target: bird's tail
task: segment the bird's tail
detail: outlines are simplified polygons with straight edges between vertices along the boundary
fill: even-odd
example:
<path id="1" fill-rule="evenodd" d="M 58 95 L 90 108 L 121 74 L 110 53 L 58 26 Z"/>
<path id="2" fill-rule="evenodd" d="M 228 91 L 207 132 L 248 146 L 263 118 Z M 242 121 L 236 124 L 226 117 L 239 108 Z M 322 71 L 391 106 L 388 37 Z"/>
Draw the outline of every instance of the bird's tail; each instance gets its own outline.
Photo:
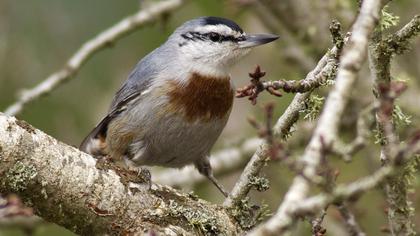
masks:
<path id="1" fill-rule="evenodd" d="M 106 151 L 106 136 L 107 126 L 109 122 L 106 116 L 89 134 L 82 142 L 79 148 L 81 151 L 85 152 L 94 156 L 103 156 L 107 154 Z"/>

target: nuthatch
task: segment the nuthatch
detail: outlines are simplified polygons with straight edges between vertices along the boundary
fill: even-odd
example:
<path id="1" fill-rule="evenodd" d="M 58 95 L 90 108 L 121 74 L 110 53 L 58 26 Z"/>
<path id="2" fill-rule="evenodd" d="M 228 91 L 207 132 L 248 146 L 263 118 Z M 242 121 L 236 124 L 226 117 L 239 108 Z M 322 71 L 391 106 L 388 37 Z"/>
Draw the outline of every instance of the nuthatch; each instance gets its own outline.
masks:
<path id="1" fill-rule="evenodd" d="M 279 36 L 268 34 L 247 34 L 233 21 L 217 17 L 201 17 L 186 22 L 173 33 L 166 42 L 141 60 L 115 95 L 108 113 L 82 142 L 80 149 L 95 156 L 106 155 L 117 161 L 124 160 L 126 164 L 136 166 L 149 165 L 180 168 L 193 163 L 198 171 L 209 179 L 227 197 L 226 192 L 214 177 L 208 158 L 209 152 L 225 126 L 231 110 L 234 96 L 234 88 L 230 80 L 229 70 L 237 61 L 248 53 L 251 48 L 276 40 Z"/>

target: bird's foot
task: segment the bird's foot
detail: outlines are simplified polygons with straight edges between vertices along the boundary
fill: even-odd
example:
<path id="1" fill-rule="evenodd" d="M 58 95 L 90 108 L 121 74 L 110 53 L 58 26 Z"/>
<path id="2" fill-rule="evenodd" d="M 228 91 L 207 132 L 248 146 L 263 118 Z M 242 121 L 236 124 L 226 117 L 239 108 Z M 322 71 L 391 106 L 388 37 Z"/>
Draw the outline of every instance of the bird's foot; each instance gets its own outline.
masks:
<path id="1" fill-rule="evenodd" d="M 109 156 L 103 156 L 97 160 L 96 167 L 101 170 L 112 170 L 120 177 L 120 181 L 126 186 L 127 186 L 131 189 L 134 184 L 139 187 L 135 187 L 143 190 L 150 190 L 152 182 L 151 181 L 151 175 L 150 171 L 146 168 L 142 167 L 136 167 L 129 165 L 124 164 L 124 162 L 118 161 L 117 162 Z"/>
<path id="2" fill-rule="evenodd" d="M 152 182 L 151 177 L 151 173 L 148 168 L 143 167 L 139 167 L 137 171 L 137 175 L 141 178 L 148 187 L 148 190 L 152 189 L 151 188 Z"/>
<path id="3" fill-rule="evenodd" d="M 206 176 L 216 187 L 226 198 L 230 195 L 229 194 L 222 185 L 218 182 L 216 178 L 211 174 L 211 175 Z"/>

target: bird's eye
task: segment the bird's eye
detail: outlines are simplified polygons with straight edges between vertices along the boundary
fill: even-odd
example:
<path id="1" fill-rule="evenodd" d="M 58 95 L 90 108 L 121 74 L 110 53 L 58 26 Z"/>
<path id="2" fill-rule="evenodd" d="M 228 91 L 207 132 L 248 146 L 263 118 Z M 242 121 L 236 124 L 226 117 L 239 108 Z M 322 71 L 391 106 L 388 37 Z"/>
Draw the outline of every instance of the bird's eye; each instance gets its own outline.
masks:
<path id="1" fill-rule="evenodd" d="M 216 42 L 220 41 L 221 37 L 221 35 L 217 33 L 213 32 L 209 33 L 209 39 L 214 42 Z"/>
<path id="2" fill-rule="evenodd" d="M 245 41 L 245 39 L 246 41 L 245 36 L 240 36 L 235 39 L 238 41 Z"/>

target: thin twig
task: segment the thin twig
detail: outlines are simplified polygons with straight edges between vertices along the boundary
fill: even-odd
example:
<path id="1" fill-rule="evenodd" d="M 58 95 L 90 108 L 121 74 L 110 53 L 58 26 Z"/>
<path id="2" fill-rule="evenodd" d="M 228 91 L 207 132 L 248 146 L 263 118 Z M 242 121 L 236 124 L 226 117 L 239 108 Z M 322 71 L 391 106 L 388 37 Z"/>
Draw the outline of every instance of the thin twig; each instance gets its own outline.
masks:
<path id="1" fill-rule="evenodd" d="M 412 39 L 420 34 L 420 15 L 415 15 L 410 22 L 403 26 L 400 30 L 384 39 L 384 41 L 386 45 L 386 49 L 388 53 L 401 54 L 409 48 L 408 45 L 411 39 Z"/>
<path id="2" fill-rule="evenodd" d="M 378 186 L 397 171 L 404 167 L 394 162 L 393 165 L 383 166 L 370 175 L 348 184 L 341 184 L 336 187 L 332 193 L 323 193 L 307 198 L 301 200 L 298 204 L 290 205 L 287 213 L 296 218 L 308 215 L 311 215 L 323 209 L 330 204 L 350 200 L 356 200 L 364 193 Z M 420 151 L 419 138 L 416 139 L 416 144 L 405 148 L 402 157 L 405 163 L 414 153 L 418 153 Z M 260 226 L 249 234 L 247 235 L 273 235 L 267 229 Z M 287 223 L 291 224 L 292 222 L 283 220 L 277 223 L 283 224 Z M 360 231 L 361 235 L 364 234 Z"/>
<path id="3" fill-rule="evenodd" d="M 253 72 L 249 74 L 252 79 L 250 84 L 242 88 L 237 89 L 236 93 L 236 97 L 240 98 L 244 97 L 248 97 L 252 104 L 255 105 L 258 95 L 265 90 L 274 96 L 281 97 L 282 95 L 278 90 L 282 90 L 287 93 L 303 93 L 311 91 L 316 88 L 322 85 L 325 85 L 328 79 L 334 76 L 334 70 L 329 69 L 324 71 L 316 76 L 312 77 L 308 77 L 302 80 L 288 80 L 266 81 L 261 81 L 261 79 L 266 73 L 262 71 L 258 65 Z M 332 35 L 333 43 L 335 47 L 330 53 L 331 55 L 331 59 L 337 59 L 345 42 L 348 39 L 342 36 L 341 31 L 341 26 L 338 21 L 333 21 L 330 26 L 330 30 Z"/>
<path id="4" fill-rule="evenodd" d="M 322 154 L 322 147 L 321 140 L 328 145 L 332 143 L 337 135 L 338 127 L 352 90 L 357 77 L 357 73 L 360 69 L 366 57 L 369 36 L 377 23 L 382 5 L 380 0 L 374 0 L 370 1 L 363 1 L 359 14 L 352 28 L 351 37 L 343 49 L 343 54 L 340 59 L 340 63 L 334 88 L 329 95 L 325 103 L 324 109 L 320 116 L 317 127 L 315 129 L 314 134 L 301 159 L 305 163 L 304 174 L 309 177 L 316 177 L 316 171 L 321 160 Z M 292 209 L 302 204 L 309 192 L 310 183 L 306 179 L 301 176 L 296 176 L 276 214 L 264 224 L 260 225 L 250 235 L 278 235 L 286 231 L 294 222 L 295 215 L 292 214 Z"/>
<path id="5" fill-rule="evenodd" d="M 285 153 L 281 152 L 283 148 L 282 144 L 274 137 L 273 126 L 272 126 L 274 107 L 275 104 L 272 102 L 270 102 L 264 105 L 265 122 L 264 123 L 260 123 L 255 120 L 255 118 L 251 117 L 248 118 L 249 123 L 255 128 L 260 138 L 263 138 L 266 142 L 269 148 L 267 153 L 271 160 L 276 160 L 280 158 L 281 157 L 286 157 Z"/>
<path id="6" fill-rule="evenodd" d="M 311 219 L 312 229 L 312 235 L 315 236 L 322 236 L 326 234 L 326 230 L 323 226 L 322 228 L 322 223 L 327 213 L 327 210 L 328 206 L 321 210 L 320 216 L 312 220 Z"/>
<path id="7" fill-rule="evenodd" d="M 266 72 L 262 71 L 259 65 L 257 65 L 253 72 L 249 73 L 249 77 L 251 77 L 250 84 L 242 88 L 240 88 L 236 90 L 236 95 L 234 95 L 238 98 L 246 97 L 250 100 L 253 105 L 256 105 L 257 101 L 258 94 L 263 91 L 266 90 L 270 93 L 276 96 L 282 96 L 281 94 L 275 91 L 274 91 L 267 87 L 264 87 L 263 83 L 260 79 L 265 76 Z"/>
<path id="8" fill-rule="evenodd" d="M 15 103 L 11 105 L 5 110 L 5 114 L 14 116 L 20 113 L 28 103 L 30 103 L 36 100 L 42 96 L 52 91 L 65 82 L 72 78 L 80 69 L 94 54 L 118 41 L 120 39 L 136 30 L 140 27 L 157 20 L 162 16 L 172 11 L 181 5 L 185 1 L 181 0 L 165 0 L 157 3 L 131 16 L 125 18 L 110 28 L 102 32 L 94 38 L 86 42 L 67 62 L 60 70 L 52 74 L 33 88 L 23 90 Z"/>
<path id="9" fill-rule="evenodd" d="M 338 185 L 336 189 L 330 194 L 324 193 L 319 194 L 302 200 L 299 204 L 291 205 L 288 210 L 290 215 L 297 216 L 301 216 L 311 214 L 318 211 L 323 208 L 329 204 L 333 203 L 338 200 L 341 201 L 348 199 L 358 198 L 361 194 L 377 186 L 387 177 L 392 174 L 394 169 L 390 167 L 382 167 L 376 171 L 371 175 L 364 177 L 357 181 L 353 182 L 349 184 L 344 184 Z M 257 231 L 250 235 L 254 235 L 259 231 Z"/>
<path id="10" fill-rule="evenodd" d="M 407 86 L 400 82 L 391 81 L 391 59 L 394 54 L 400 54 L 408 48 L 409 41 L 420 33 L 420 15 L 417 15 L 400 30 L 382 40 L 382 33 L 379 28 L 373 37 L 369 49 L 369 58 L 371 73 L 373 78 L 375 95 L 379 104 L 379 108 L 376 113 L 377 126 L 383 140 L 381 142 L 381 153 L 380 157 L 382 164 L 386 166 L 392 164 L 391 162 L 401 162 L 395 158 L 399 155 L 400 149 L 400 139 L 395 127 L 395 121 L 393 115 L 395 107 L 394 103 L 396 98 Z M 388 203 L 389 203 L 388 216 L 390 232 L 394 235 L 409 235 L 414 234 L 414 225 L 412 220 L 410 203 L 407 196 L 408 186 L 401 174 L 395 176 L 391 176 L 384 185 Z"/>
<path id="11" fill-rule="evenodd" d="M 340 213 L 343 218 L 346 228 L 349 233 L 350 236 L 364 236 L 366 235 L 361 229 L 355 218 L 354 214 L 353 214 L 345 203 L 341 203 L 337 205 L 337 207 Z"/>
<path id="12" fill-rule="evenodd" d="M 230 194 L 224 203 L 225 206 L 230 207 L 239 203 L 241 199 L 245 198 L 249 192 L 251 188 L 249 181 L 253 176 L 257 176 L 266 162 L 267 156 L 268 146 L 266 142 L 263 142 L 256 151 L 248 163 L 240 177 L 233 188 Z M 274 126 L 273 130 L 275 138 L 284 138 L 289 133 L 290 129 L 297 120 L 301 111 L 305 108 L 305 102 L 312 92 L 310 90 L 309 92 L 296 94 L 294 98 L 280 118 L 279 118 Z M 325 54 L 319 62 L 314 70 L 308 73 L 305 79 L 309 80 L 324 79 L 324 77 L 333 74 L 332 72 L 336 67 L 337 62 L 334 56 L 331 55 L 337 55 L 339 51 L 335 46 L 330 53 Z"/>
<path id="13" fill-rule="evenodd" d="M 375 124 L 374 119 L 374 112 L 376 108 L 372 103 L 361 111 L 357 120 L 356 137 L 351 142 L 347 144 L 338 138 L 336 140 L 333 145 L 332 152 L 342 157 L 344 161 L 349 162 L 352 160 L 352 156 L 365 147 L 369 136 L 374 125 Z"/>
<path id="14" fill-rule="evenodd" d="M 378 186 L 395 173 L 403 168 L 403 166 L 393 161 L 391 165 L 383 166 L 370 175 L 348 184 L 340 184 L 334 189 L 332 193 L 323 193 L 304 199 L 297 204 L 291 205 L 288 210 L 288 214 L 298 217 L 315 213 L 332 203 L 342 202 L 346 200 L 356 200 L 364 193 Z M 417 134 L 410 139 L 410 145 L 400 148 L 399 154 L 400 152 L 401 161 L 404 163 L 410 160 L 414 154 L 418 154 L 420 150 L 420 134 Z M 259 235 L 260 231 L 258 230 L 250 233 L 249 235 Z M 281 221 L 278 223 L 286 223 L 285 221 Z M 271 231 L 262 231 L 268 233 Z M 271 235 L 269 234 L 260 234 L 263 235 Z"/>

